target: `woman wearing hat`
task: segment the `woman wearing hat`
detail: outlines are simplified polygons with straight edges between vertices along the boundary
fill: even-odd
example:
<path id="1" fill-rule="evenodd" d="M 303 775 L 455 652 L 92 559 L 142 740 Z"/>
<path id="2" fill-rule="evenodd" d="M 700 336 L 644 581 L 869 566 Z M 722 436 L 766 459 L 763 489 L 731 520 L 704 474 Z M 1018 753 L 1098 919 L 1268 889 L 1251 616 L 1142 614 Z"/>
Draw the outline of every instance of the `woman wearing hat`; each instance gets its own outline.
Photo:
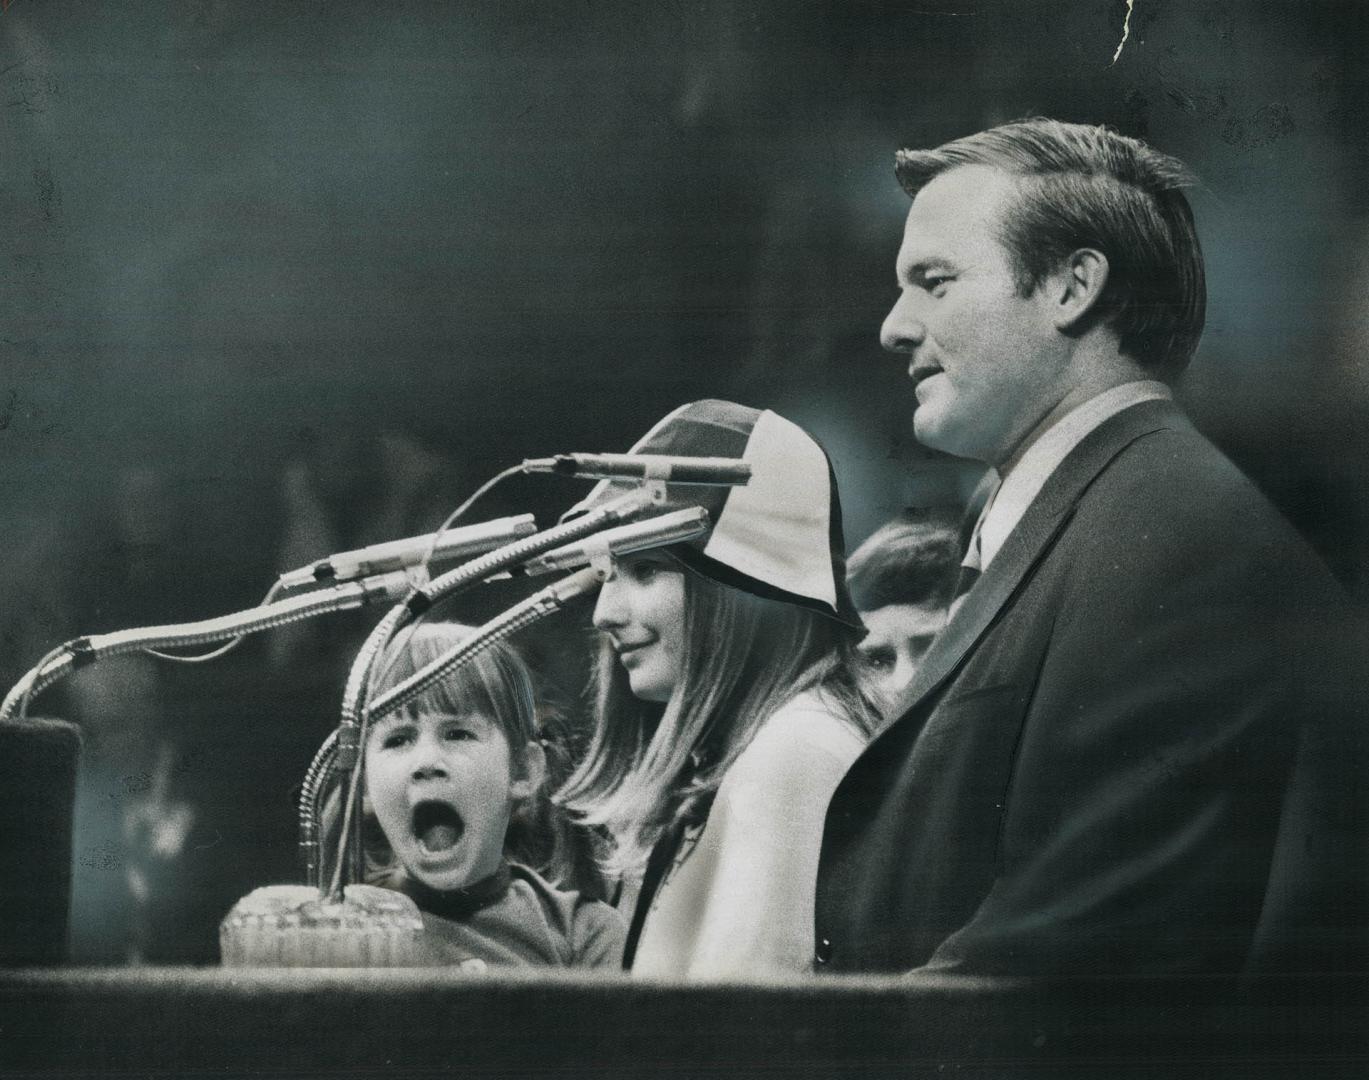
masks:
<path id="1" fill-rule="evenodd" d="M 595 684 L 596 729 L 588 754 L 560 795 L 585 823 L 605 827 L 615 841 L 605 868 L 630 885 L 625 892 L 634 908 L 624 964 L 638 974 L 686 978 L 737 978 L 804 971 L 812 966 L 814 889 L 826 804 L 870 732 L 876 715 L 856 686 L 854 646 L 862 631 L 845 591 L 839 501 L 827 456 L 809 434 L 777 414 L 719 401 L 700 401 L 673 411 L 632 448 L 635 453 L 739 457 L 753 466 L 749 484 L 731 489 L 669 484 L 666 509 L 703 504 L 710 512 L 713 529 L 702 540 L 617 559 L 592 616 L 604 639 Z M 606 497 L 614 488 L 605 482 L 577 510 Z"/>

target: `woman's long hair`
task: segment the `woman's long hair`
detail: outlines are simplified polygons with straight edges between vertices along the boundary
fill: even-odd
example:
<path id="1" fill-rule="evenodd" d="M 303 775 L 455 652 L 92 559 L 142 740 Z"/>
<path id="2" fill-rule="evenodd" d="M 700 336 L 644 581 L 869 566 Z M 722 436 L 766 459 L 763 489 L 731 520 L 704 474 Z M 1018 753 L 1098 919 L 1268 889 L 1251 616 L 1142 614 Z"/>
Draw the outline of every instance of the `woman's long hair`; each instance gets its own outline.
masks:
<path id="1" fill-rule="evenodd" d="M 684 648 L 680 676 L 667 703 L 642 702 L 633 695 L 621 664 L 605 638 L 592 682 L 596 726 L 588 753 L 555 798 L 587 825 L 607 828 L 615 842 L 604 858 L 604 872 L 617 877 L 639 873 L 657 839 L 672 824 L 706 809 L 729 767 L 746 748 L 764 720 L 804 689 L 817 688 L 833 711 L 847 719 L 862 736 L 870 735 L 878 716 L 853 677 L 855 629 L 797 605 L 761 598 L 685 569 Z"/>

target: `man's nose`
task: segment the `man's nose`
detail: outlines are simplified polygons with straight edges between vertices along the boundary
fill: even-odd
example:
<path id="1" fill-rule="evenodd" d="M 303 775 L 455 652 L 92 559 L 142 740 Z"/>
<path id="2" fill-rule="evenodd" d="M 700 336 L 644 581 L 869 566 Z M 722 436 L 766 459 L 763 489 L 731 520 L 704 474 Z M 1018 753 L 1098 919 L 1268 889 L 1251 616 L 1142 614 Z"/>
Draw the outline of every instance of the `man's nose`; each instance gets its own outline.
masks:
<path id="1" fill-rule="evenodd" d="M 621 626 L 625 620 L 624 600 L 616 571 L 601 585 L 592 616 L 592 623 L 597 629 L 604 631 Z"/>
<path id="2" fill-rule="evenodd" d="M 921 342 L 925 335 L 925 328 L 912 309 L 912 300 L 906 291 L 897 300 L 886 317 L 881 327 L 880 338 L 881 345 L 888 351 L 907 353 L 913 351 Z"/>

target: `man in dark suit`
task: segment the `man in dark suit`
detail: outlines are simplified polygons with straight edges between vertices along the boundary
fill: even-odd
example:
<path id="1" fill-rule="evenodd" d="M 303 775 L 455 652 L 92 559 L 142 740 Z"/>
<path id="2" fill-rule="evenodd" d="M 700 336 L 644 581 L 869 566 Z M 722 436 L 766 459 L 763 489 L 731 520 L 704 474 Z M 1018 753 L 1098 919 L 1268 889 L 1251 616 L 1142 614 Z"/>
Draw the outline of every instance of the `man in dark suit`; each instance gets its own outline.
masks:
<path id="1" fill-rule="evenodd" d="M 993 974 L 1233 972 L 1362 964 L 1364 868 L 1358 671 L 1365 655 L 1357 619 L 1321 562 L 1254 488 L 1179 412 L 1167 388 L 1196 348 L 1205 314 L 1204 270 L 1180 162 L 1105 129 L 1037 120 L 1001 126 L 928 151 L 901 151 L 897 175 L 913 199 L 896 265 L 901 295 L 883 325 L 882 344 L 907 356 L 917 399 L 914 428 L 922 443 L 993 466 L 965 566 L 979 577 L 923 660 L 900 713 L 849 770 L 828 811 L 817 899 L 818 970 L 959 972 Z"/>

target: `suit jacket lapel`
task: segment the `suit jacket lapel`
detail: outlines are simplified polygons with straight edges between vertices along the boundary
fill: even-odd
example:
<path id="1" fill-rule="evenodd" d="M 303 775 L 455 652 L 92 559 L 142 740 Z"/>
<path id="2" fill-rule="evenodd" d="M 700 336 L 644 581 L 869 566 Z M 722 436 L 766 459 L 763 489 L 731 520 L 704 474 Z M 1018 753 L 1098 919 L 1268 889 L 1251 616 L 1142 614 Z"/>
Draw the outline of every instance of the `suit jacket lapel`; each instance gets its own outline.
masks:
<path id="1" fill-rule="evenodd" d="M 944 684 L 1030 571 L 1047 552 L 1069 520 L 1080 497 L 1107 465 L 1133 441 L 1156 431 L 1179 426 L 1188 427 L 1188 422 L 1170 401 L 1147 401 L 1123 410 L 1094 429 L 1074 448 L 1050 477 L 993 559 L 923 658 L 905 699 L 904 717 Z"/>

